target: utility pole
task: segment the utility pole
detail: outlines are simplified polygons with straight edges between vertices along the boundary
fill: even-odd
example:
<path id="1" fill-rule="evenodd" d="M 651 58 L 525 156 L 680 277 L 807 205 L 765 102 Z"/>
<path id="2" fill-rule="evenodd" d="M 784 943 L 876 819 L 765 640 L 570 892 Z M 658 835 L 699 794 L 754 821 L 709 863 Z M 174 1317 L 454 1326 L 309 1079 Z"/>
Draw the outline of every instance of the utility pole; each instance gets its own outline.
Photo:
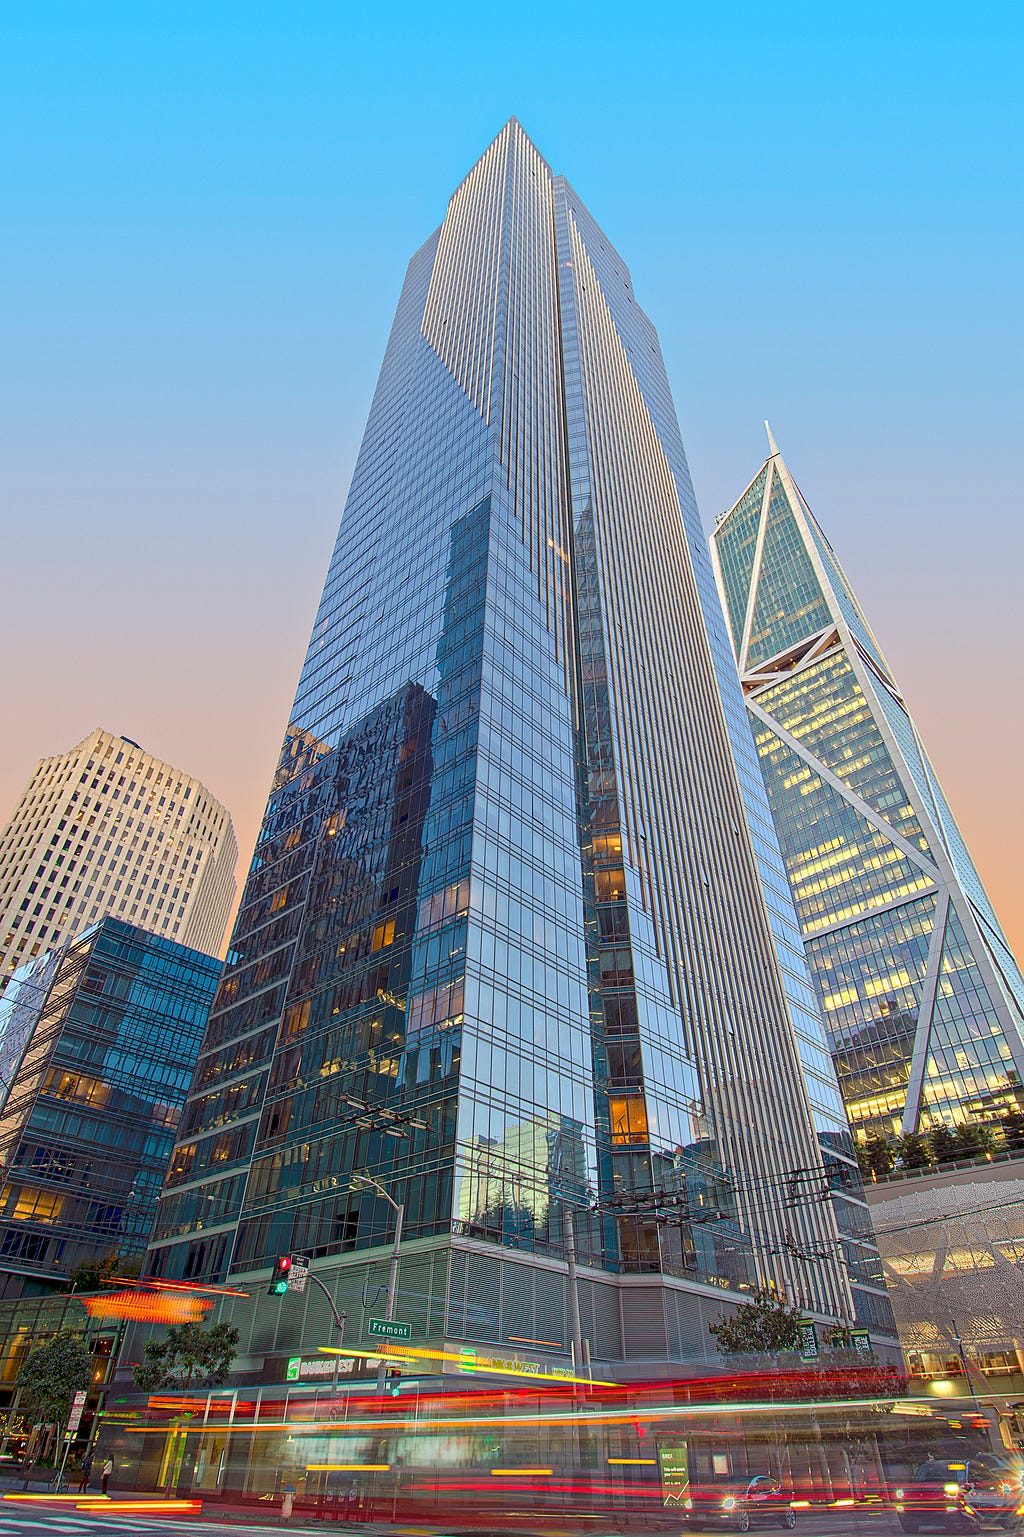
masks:
<path id="1" fill-rule="evenodd" d="M 404 1215 L 404 1204 L 392 1202 L 390 1197 L 386 1196 L 395 1211 L 395 1225 L 390 1264 L 385 1319 L 389 1322 L 393 1321 L 395 1301 L 397 1290 L 401 1239 Z M 379 1396 L 383 1396 L 386 1386 L 387 1363 L 383 1359 L 378 1369 L 377 1391 Z"/>
<path id="2" fill-rule="evenodd" d="M 951 1335 L 959 1356 L 964 1372 L 967 1387 L 974 1404 L 977 1416 L 985 1421 L 986 1437 L 991 1447 L 991 1422 L 978 1397 L 965 1351 L 964 1344 L 955 1320 L 950 1318 Z"/>
<path id="3" fill-rule="evenodd" d="M 569 1291 L 572 1347 L 574 1374 L 579 1377 L 589 1375 L 589 1361 L 585 1361 L 581 1322 L 574 1219 L 573 1210 L 567 1203 L 563 1203 Z"/>

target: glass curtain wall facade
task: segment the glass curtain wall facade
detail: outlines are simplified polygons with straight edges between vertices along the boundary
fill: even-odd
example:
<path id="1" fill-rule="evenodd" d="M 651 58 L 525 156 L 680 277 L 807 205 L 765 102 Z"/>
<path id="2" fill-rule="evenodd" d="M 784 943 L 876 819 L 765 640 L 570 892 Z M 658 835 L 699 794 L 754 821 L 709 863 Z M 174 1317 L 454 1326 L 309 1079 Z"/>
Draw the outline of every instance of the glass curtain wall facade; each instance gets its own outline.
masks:
<path id="1" fill-rule="evenodd" d="M 728 619 L 754 737 L 850 1121 L 860 1141 L 991 1119 L 1021 1108 L 1024 1061 L 1024 983 L 894 679 L 832 549 L 771 440 L 771 457 L 734 507 L 718 521 L 712 543 L 722 604 Z"/>
<path id="2" fill-rule="evenodd" d="M 390 1233 L 390 1206 L 355 1176 L 371 1174 L 405 1210 L 397 1313 L 428 1338 L 522 1340 L 566 1350 L 566 1212 L 574 1214 L 585 1332 L 600 1357 L 700 1355 L 725 1296 L 772 1283 L 825 1317 L 888 1319 L 848 1136 L 765 800 L 757 827 L 747 826 L 737 770 L 760 785 L 656 335 L 633 297 L 628 271 L 576 197 L 512 119 L 452 197 L 444 223 L 410 263 L 229 954 L 161 1203 L 149 1267 L 168 1278 L 257 1277 L 279 1253 L 306 1253 L 352 1317 Z M 269 1306 L 250 1333 L 251 1351 L 297 1346 L 311 1327 Z"/>
<path id="3" fill-rule="evenodd" d="M 77 939 L 14 973 L 0 1002 L 0 1164 L 0 1262 L 5 1297 L 64 1285 L 76 1265 L 116 1254 L 129 1261 L 143 1256 L 220 969 L 217 959 L 107 917 Z"/>

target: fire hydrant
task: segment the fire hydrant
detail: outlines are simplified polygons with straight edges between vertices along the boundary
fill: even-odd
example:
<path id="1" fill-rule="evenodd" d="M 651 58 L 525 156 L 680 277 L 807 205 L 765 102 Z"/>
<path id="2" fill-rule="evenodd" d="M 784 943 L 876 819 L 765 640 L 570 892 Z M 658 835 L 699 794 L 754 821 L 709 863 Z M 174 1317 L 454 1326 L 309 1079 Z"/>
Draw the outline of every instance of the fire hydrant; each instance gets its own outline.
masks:
<path id="1" fill-rule="evenodd" d="M 282 1496 L 281 1517 L 282 1521 L 290 1520 L 293 1511 L 295 1487 L 291 1485 L 285 1485 Z"/>

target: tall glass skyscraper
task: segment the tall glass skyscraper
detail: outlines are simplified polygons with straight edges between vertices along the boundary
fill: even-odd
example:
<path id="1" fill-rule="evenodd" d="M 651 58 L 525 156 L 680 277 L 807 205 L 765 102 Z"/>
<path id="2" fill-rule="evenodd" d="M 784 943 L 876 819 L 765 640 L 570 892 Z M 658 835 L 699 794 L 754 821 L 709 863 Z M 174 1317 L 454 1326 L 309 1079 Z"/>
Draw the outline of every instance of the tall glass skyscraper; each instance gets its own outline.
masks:
<path id="1" fill-rule="evenodd" d="M 712 541 L 721 596 L 730 626 L 749 716 L 813 972 L 831 1034 L 833 1056 L 851 1123 L 860 1138 L 988 1119 L 1024 1106 L 1024 982 L 898 688 L 835 555 L 768 434 L 771 456 L 734 507 L 719 520 Z"/>
<path id="2" fill-rule="evenodd" d="M 816 1314 L 892 1329 L 849 1138 L 749 733 L 656 335 L 634 298 L 627 270 L 585 208 L 512 119 L 455 192 L 443 223 L 410 262 L 257 848 L 158 1217 L 150 1266 L 169 1278 L 259 1277 L 280 1253 L 306 1253 L 359 1329 L 390 1231 L 391 1209 L 364 1177 L 369 1174 L 405 1209 L 396 1313 L 421 1340 L 476 1341 L 563 1359 L 570 1335 L 567 1215 L 574 1214 L 584 1333 L 598 1358 L 680 1359 L 710 1350 L 707 1326 L 732 1296 L 772 1284 Z M 315 1298 L 304 1313 L 263 1301 L 242 1347 L 254 1355 L 328 1337 Z M 755 809 L 748 824 L 739 777 Z"/>

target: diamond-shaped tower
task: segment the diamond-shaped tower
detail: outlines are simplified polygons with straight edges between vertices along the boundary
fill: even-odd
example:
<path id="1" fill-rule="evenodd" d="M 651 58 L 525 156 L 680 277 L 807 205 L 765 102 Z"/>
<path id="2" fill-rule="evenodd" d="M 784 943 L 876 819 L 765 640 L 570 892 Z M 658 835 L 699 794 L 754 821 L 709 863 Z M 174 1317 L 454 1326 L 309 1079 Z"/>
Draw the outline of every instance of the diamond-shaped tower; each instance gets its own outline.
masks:
<path id="1" fill-rule="evenodd" d="M 932 768 L 904 699 L 831 546 L 804 500 L 769 432 L 770 457 L 733 508 L 719 520 L 711 540 L 715 567 L 764 779 L 831 1040 L 833 1056 L 851 1124 L 860 1139 L 984 1121 L 994 1122 L 1024 1105 L 1024 981 Z"/>

